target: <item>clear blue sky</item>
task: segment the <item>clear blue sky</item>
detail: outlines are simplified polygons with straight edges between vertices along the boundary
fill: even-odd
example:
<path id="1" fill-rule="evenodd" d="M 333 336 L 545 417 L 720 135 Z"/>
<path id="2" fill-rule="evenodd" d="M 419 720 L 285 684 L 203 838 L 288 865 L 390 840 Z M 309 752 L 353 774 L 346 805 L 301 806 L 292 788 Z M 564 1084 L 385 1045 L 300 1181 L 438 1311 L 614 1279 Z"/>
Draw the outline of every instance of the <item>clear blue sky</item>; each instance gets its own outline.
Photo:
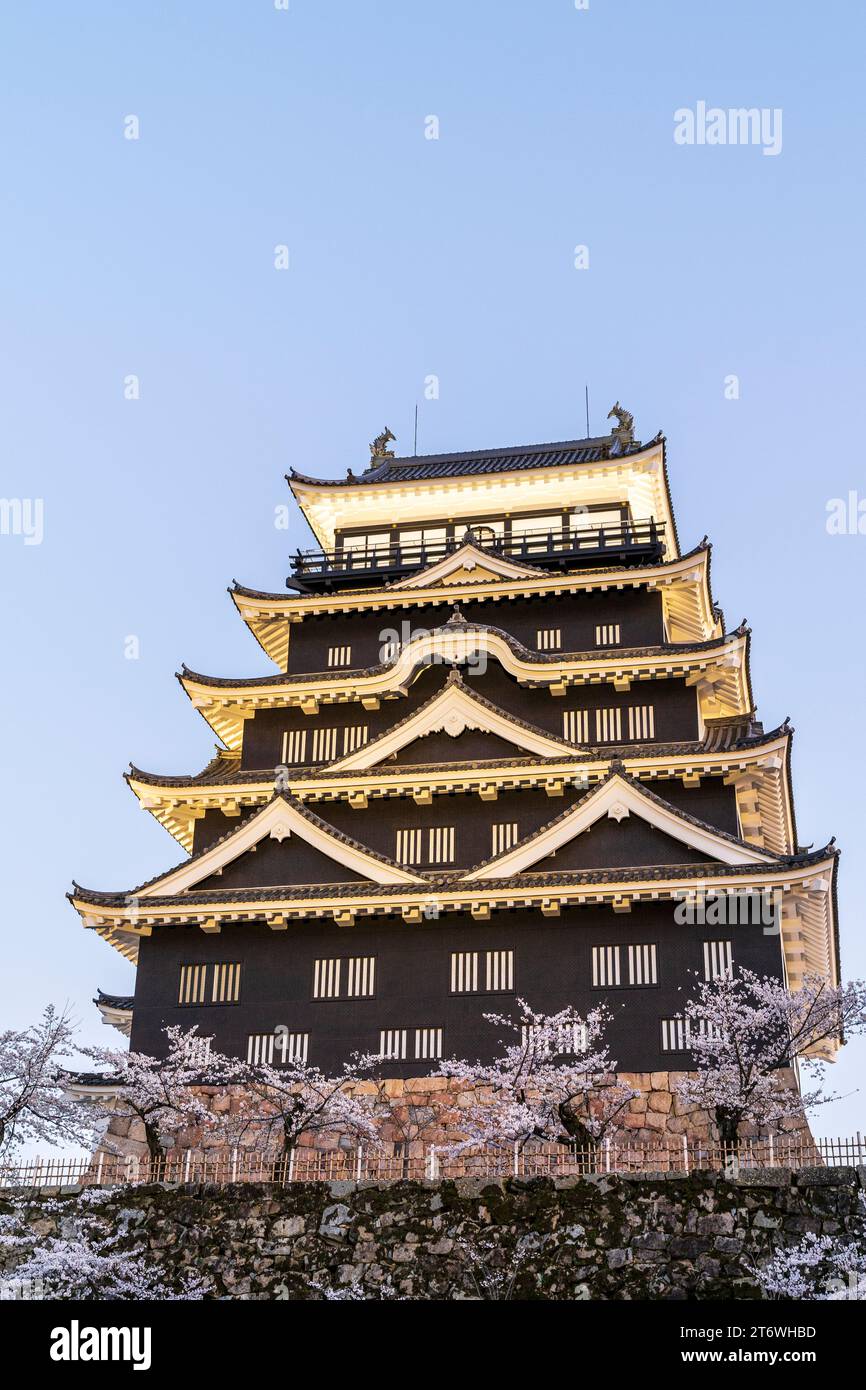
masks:
<path id="1" fill-rule="evenodd" d="M 181 662 L 218 675 L 258 675 L 269 666 L 224 593 L 230 580 L 280 590 L 303 523 L 287 535 L 272 524 L 289 466 L 332 476 L 365 465 L 368 441 L 388 423 L 410 453 L 414 402 L 420 399 L 420 452 L 577 437 L 584 432 L 583 383 L 589 382 L 593 430 L 620 396 L 645 440 L 664 427 L 683 547 L 711 534 L 715 588 L 731 625 L 750 619 L 758 710 L 769 726 L 793 716 L 800 837 L 805 844 L 839 836 L 844 973 L 865 975 L 862 598 L 866 537 L 826 534 L 826 501 L 866 487 L 863 464 L 863 12 L 851 4 L 777 0 L 595 0 L 582 12 L 570 0 L 294 1 L 286 14 L 269 0 L 46 4 L 5 8 L 0 35 L 2 353 L 3 497 L 44 498 L 44 543 L 0 535 L 4 723 L 2 1024 L 25 1025 L 47 1000 L 71 1000 L 91 1041 L 112 1041 L 89 1002 L 96 989 L 129 990 L 133 970 L 81 925 L 63 898 L 73 876 L 89 886 L 124 889 L 183 858 L 178 846 L 138 806 L 120 778 L 128 760 L 158 772 L 195 772 L 209 759 L 214 738 L 172 677 Z M 767 158 L 758 147 L 680 147 L 673 142 L 674 110 L 698 103 L 783 109 L 783 152 Z M 838 1133 L 866 1129 L 862 1092 L 822 1114 L 817 1128 Z M 866 1044 L 853 1044 L 835 1071 L 838 1084 L 853 1091 L 866 1067 Z M 290 270 L 273 269 L 274 245 L 289 246 Z M 440 400 L 422 401 L 427 375 L 440 377 Z M 574 245 L 589 246 L 590 269 L 574 270 Z M 127 375 L 140 377 L 140 400 L 123 400 Z M 725 399 L 726 375 L 740 377 L 740 400 Z M 440 140 L 424 139 L 426 116 L 439 117 Z M 124 139 L 126 116 L 139 117 L 140 139 Z M 140 638 L 140 660 L 124 659 L 128 635 Z"/>

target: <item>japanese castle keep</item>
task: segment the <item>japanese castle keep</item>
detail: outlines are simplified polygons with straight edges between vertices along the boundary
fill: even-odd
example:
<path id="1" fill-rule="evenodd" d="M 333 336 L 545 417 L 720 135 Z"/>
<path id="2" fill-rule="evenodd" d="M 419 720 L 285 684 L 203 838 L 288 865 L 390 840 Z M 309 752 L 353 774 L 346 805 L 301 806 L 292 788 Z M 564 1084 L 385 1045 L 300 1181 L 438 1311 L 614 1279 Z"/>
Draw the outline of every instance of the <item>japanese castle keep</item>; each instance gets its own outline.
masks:
<path id="1" fill-rule="evenodd" d="M 568 442 L 428 456 L 394 457 L 389 430 L 374 441 L 367 469 L 333 481 L 292 472 L 287 481 L 319 548 L 297 553 L 285 593 L 231 588 L 237 611 L 275 666 L 270 676 L 227 678 L 182 669 L 180 685 L 220 741 L 212 761 L 198 774 L 169 776 L 130 769 L 129 787 L 186 852 L 184 862 L 140 886 L 113 893 L 75 886 L 71 898 L 83 922 L 138 966 L 134 999 L 99 994 L 98 1008 L 139 1050 L 161 1055 L 166 1024 L 197 1025 L 226 1053 L 279 1063 L 299 1056 L 329 1072 L 355 1051 L 379 1053 L 386 1078 L 426 1077 L 440 1057 L 491 1058 L 501 1035 L 482 1015 L 510 1012 L 519 996 L 540 1012 L 610 1003 L 610 1049 L 623 1073 L 653 1077 L 690 1068 L 682 1008 L 693 982 L 741 964 L 797 985 L 808 972 L 838 981 L 835 848 L 805 850 L 798 845 L 791 782 L 791 727 L 757 721 L 749 668 L 750 629 L 727 627 L 712 592 L 708 543 L 681 552 L 668 484 L 665 439 L 634 440 L 631 416 L 617 406 L 611 435 Z M 748 908 L 735 923 L 712 907 L 731 893 Z"/>

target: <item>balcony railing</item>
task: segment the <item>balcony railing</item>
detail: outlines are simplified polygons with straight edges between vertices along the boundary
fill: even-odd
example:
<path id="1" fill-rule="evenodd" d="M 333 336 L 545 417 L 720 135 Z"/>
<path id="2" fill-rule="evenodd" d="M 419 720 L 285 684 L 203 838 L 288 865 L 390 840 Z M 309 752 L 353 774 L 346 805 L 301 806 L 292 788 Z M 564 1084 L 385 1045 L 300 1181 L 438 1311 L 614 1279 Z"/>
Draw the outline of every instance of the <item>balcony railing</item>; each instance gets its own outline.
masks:
<path id="1" fill-rule="evenodd" d="M 489 553 L 551 569 L 564 569 L 579 565 L 619 564 L 626 565 L 658 560 L 665 554 L 664 524 L 651 519 L 577 528 L 540 530 L 506 538 L 478 539 L 477 544 Z M 290 581 L 310 587 L 362 586 L 387 582 L 429 565 L 455 551 L 464 543 L 464 533 L 451 539 L 428 543 L 394 544 L 369 548 L 341 548 L 334 551 L 298 551 L 292 562 L 293 574 Z"/>

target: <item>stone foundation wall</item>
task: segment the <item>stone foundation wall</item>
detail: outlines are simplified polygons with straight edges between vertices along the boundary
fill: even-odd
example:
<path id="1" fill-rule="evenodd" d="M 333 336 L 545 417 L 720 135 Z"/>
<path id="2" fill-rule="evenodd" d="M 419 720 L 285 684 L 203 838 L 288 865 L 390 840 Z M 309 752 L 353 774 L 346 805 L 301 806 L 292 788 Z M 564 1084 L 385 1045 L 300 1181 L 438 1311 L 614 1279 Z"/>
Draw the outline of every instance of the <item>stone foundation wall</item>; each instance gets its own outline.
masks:
<path id="1" fill-rule="evenodd" d="M 124 1249 L 142 1254 L 172 1282 L 183 1269 L 192 1270 L 207 1281 L 208 1296 L 233 1299 L 308 1299 L 351 1290 L 369 1300 L 391 1297 L 432 1300 L 479 1298 L 479 1277 L 500 1297 L 515 1274 L 513 1296 L 520 1299 L 748 1299 L 760 1296 L 752 1267 L 812 1231 L 866 1244 L 866 1168 L 745 1171 L 737 1181 L 702 1172 L 692 1175 L 441 1182 L 382 1185 L 353 1183 L 123 1188 L 108 1189 L 97 1201 Z M 30 1201 L 27 1218 L 36 1243 L 59 1232 L 79 1196 L 73 1190 L 57 1199 L 37 1196 Z M 21 1250 L 0 1251 L 0 1275 L 13 1276 Z M 9 1193 L 0 1193 L 0 1216 L 10 1208 Z"/>
<path id="2" fill-rule="evenodd" d="M 381 1133 L 385 1145 L 400 1144 L 411 1157 L 422 1156 L 430 1145 L 441 1145 L 459 1137 L 461 1115 L 476 1097 L 457 1080 L 427 1076 L 418 1078 L 389 1080 L 379 1083 L 379 1089 L 389 1104 L 393 1118 L 384 1122 Z M 639 1092 L 622 1117 L 622 1141 L 646 1145 L 683 1139 L 706 1141 L 717 1137 L 714 1125 L 705 1110 L 684 1104 L 675 1093 L 676 1084 L 686 1078 L 687 1072 L 617 1073 L 617 1081 Z M 125 1155 L 147 1156 L 142 1126 L 114 1118 L 100 1147 L 103 1152 Z M 214 1148 L 224 1143 L 219 1134 L 190 1130 L 180 1135 L 178 1142 L 187 1148 Z M 222 1112 L 238 1108 L 237 1100 L 230 1094 L 205 1087 L 202 1094 L 210 1096 L 213 1110 Z M 321 1148 L 339 1146 L 339 1136 L 310 1138 L 309 1143 Z M 809 1132 L 805 1119 L 782 1126 L 790 1132 Z M 378 1088 L 373 1082 L 359 1082 L 356 1089 L 359 1093 L 374 1094 Z"/>

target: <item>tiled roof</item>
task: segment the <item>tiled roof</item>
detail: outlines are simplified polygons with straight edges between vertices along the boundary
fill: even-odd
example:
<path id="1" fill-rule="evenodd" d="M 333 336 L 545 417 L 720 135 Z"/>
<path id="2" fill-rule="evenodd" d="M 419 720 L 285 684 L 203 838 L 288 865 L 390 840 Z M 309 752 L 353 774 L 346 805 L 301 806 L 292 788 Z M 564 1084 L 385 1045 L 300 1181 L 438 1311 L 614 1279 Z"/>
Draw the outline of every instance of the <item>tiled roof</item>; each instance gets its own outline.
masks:
<path id="1" fill-rule="evenodd" d="M 756 721 L 751 722 L 753 733 L 734 738 L 733 732 L 738 720 L 707 721 L 706 739 L 663 743 L 584 745 L 571 747 L 571 760 L 576 764 L 617 757 L 630 760 L 643 757 L 657 758 L 750 748 L 771 742 L 781 735 L 794 732 L 788 722 L 766 733 Z M 156 786 L 179 787 L 194 787 L 214 784 L 230 786 L 259 783 L 272 775 L 272 768 L 240 769 L 239 760 L 221 759 L 222 775 L 213 775 L 215 760 L 198 774 L 166 775 L 149 773 L 133 766 L 125 778 Z M 562 764 L 563 758 L 532 756 L 504 756 L 493 759 L 479 759 L 447 764 L 448 770 L 456 773 L 502 765 L 506 760 L 509 767 L 540 767 Z M 358 774 L 353 770 L 342 774 L 327 766 L 293 767 L 293 778 L 326 780 L 334 776 L 353 778 Z M 441 762 L 411 765 L 411 775 L 444 770 Z M 555 739 L 556 734 L 525 722 L 494 706 L 515 723 Z M 730 724 L 725 743 L 720 740 L 715 729 L 709 726 L 717 724 Z"/>
<path id="2" fill-rule="evenodd" d="M 350 899 L 359 895 L 403 898 L 418 895 L 434 898 L 469 889 L 472 893 L 521 887 L 571 887 L 622 882 L 626 880 L 657 882 L 668 879 L 693 878 L 697 880 L 720 876 L 746 876 L 758 878 L 786 868 L 805 868 L 831 857 L 838 858 L 839 852 L 831 841 L 829 845 L 818 850 L 780 857 L 775 862 L 757 862 L 741 865 L 729 865 L 714 861 L 698 863 L 537 873 L 524 871 L 508 878 L 480 879 L 464 884 L 459 881 L 467 870 L 433 874 L 419 872 L 426 884 L 410 885 L 364 884 L 361 891 L 357 882 L 322 885 L 292 885 L 195 891 L 162 896 L 147 903 L 157 911 L 162 907 L 216 905 L 227 900 L 242 902 L 274 902 L 334 897 Z M 124 907 L 129 904 L 130 893 L 107 893 L 79 888 L 73 896 L 97 905 Z"/>
<path id="3" fill-rule="evenodd" d="M 583 802 L 588 802 L 597 797 L 602 787 L 616 777 L 636 788 L 642 798 L 666 811 L 680 821 L 744 850 L 754 848 L 740 837 L 732 834 L 672 804 L 648 788 L 638 779 L 629 774 L 619 758 L 614 758 L 606 775 L 574 802 L 548 821 L 507 849 L 489 856 L 466 872 L 473 873 L 485 868 L 514 853 L 518 849 L 540 839 L 555 825 L 574 815 Z M 762 854 L 769 855 L 780 864 L 787 862 L 786 857 L 771 850 L 762 850 Z"/>
<path id="4" fill-rule="evenodd" d="M 99 988 L 97 996 L 92 1002 L 98 1006 L 105 1006 L 114 1009 L 128 1011 L 132 1011 L 134 1003 L 134 996 L 117 996 L 105 993 Z"/>
<path id="5" fill-rule="evenodd" d="M 288 481 L 330 488 L 385 483 L 389 484 L 564 466 L 602 461 L 639 452 L 644 446 L 637 441 L 618 452 L 612 434 L 598 437 L 534 445 L 430 455 L 385 458 L 358 475 L 349 472 L 345 479 L 326 479 L 300 473 L 293 469 L 287 476 Z"/>
<path id="6" fill-rule="evenodd" d="M 434 630 L 432 634 L 451 633 L 456 629 L 462 631 L 486 632 L 501 638 L 520 659 L 538 666 L 554 665 L 568 658 L 581 657 L 595 659 L 611 652 L 620 660 L 643 657 L 676 657 L 683 654 L 709 652 L 726 645 L 733 637 L 748 635 L 748 629 L 744 627 L 718 637 L 690 643 L 667 643 L 650 646 L 595 648 L 583 651 L 541 652 L 529 649 L 502 628 L 465 619 L 460 614 Z M 318 676 L 334 676 L 334 671 L 295 673 L 277 672 L 266 676 L 233 678 L 211 676 L 192 670 L 183 663 L 178 679 L 214 687 L 245 688 L 298 684 L 309 684 Z M 338 673 L 341 678 L 364 677 L 384 672 L 395 666 L 400 659 L 405 648 L 390 661 L 361 668 L 344 668 Z"/>
<path id="7" fill-rule="evenodd" d="M 151 887 L 208 855 L 218 846 L 234 838 L 250 821 L 245 821 L 242 826 L 233 826 L 222 835 L 193 853 L 180 863 L 152 877 L 136 887 L 119 894 L 84 889 L 73 880 L 74 893 L 66 896 L 85 896 L 93 900 L 127 902 Z M 274 800 L 283 799 L 314 828 L 324 831 L 328 836 L 346 846 L 390 868 L 400 868 L 396 861 L 353 838 L 326 821 L 287 791 L 275 791 L 269 806 Z"/>

